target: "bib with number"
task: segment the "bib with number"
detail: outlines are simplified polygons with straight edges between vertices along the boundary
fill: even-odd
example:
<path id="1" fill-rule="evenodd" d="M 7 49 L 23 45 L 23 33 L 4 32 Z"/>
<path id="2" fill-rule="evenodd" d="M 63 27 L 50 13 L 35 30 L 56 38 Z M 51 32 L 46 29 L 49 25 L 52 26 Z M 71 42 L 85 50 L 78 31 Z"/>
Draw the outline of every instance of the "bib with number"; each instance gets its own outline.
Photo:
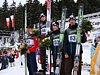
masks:
<path id="1" fill-rule="evenodd" d="M 68 38 L 69 42 L 76 42 L 76 39 L 77 35 L 75 34 L 72 34 L 68 35 Z"/>
<path id="2" fill-rule="evenodd" d="M 55 46 L 59 46 L 60 40 L 58 39 L 53 39 L 53 45 Z"/>
<path id="3" fill-rule="evenodd" d="M 46 28 L 42 28 L 41 30 L 41 34 L 45 34 L 46 32 Z"/>
<path id="4" fill-rule="evenodd" d="M 30 47 L 34 45 L 34 43 L 33 39 L 27 39 L 26 42 L 29 48 Z"/>

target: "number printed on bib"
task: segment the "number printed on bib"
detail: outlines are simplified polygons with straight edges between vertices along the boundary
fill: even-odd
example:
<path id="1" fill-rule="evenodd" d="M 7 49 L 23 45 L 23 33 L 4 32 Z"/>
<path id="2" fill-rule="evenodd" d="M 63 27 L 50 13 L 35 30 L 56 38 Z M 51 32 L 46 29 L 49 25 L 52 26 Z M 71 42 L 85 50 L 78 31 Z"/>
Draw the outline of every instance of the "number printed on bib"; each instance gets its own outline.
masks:
<path id="1" fill-rule="evenodd" d="M 69 40 L 69 42 L 76 42 L 76 34 L 72 34 L 68 36 Z"/>
<path id="2" fill-rule="evenodd" d="M 60 40 L 58 39 L 54 39 L 53 42 L 54 47 L 55 46 L 59 46 Z"/>
<path id="3" fill-rule="evenodd" d="M 28 39 L 27 41 L 26 39 L 26 42 L 28 46 L 29 47 L 34 45 L 34 41 L 32 39 Z"/>
<path id="4" fill-rule="evenodd" d="M 46 28 L 42 28 L 41 30 L 41 34 L 45 34 L 46 32 Z"/>

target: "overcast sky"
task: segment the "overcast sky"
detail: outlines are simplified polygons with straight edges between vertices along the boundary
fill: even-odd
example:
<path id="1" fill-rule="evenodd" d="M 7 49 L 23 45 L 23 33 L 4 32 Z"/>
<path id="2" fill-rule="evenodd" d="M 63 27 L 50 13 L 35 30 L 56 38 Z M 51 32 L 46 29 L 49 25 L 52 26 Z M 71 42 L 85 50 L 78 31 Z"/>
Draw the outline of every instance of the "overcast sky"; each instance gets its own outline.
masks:
<path id="1" fill-rule="evenodd" d="M 26 3 L 26 0 L 14 0 L 16 3 L 16 5 L 18 5 L 20 1 L 23 5 L 24 4 Z M 9 6 L 10 5 L 11 5 L 13 1 L 13 0 L 7 0 Z M 0 0 L 0 7 L 1 7 L 3 3 L 5 0 Z M 37 0 L 40 1 L 42 3 L 46 2 L 44 1 L 46 0 Z"/>

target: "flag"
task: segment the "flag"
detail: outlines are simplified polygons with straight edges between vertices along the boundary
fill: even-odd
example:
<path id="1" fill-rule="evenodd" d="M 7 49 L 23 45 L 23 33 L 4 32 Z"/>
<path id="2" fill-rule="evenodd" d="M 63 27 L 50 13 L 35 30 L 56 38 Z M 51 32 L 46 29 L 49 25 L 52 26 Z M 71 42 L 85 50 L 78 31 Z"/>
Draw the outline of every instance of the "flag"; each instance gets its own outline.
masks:
<path id="1" fill-rule="evenodd" d="M 12 24 L 12 28 L 14 28 L 15 25 L 14 20 L 14 15 L 12 15 L 10 16 Z"/>
<path id="2" fill-rule="evenodd" d="M 6 24 L 9 29 L 10 26 L 10 18 L 6 18 Z"/>
<path id="3" fill-rule="evenodd" d="M 96 48 L 93 56 L 91 62 L 91 68 L 90 75 L 100 75 L 100 42 L 99 42 Z"/>

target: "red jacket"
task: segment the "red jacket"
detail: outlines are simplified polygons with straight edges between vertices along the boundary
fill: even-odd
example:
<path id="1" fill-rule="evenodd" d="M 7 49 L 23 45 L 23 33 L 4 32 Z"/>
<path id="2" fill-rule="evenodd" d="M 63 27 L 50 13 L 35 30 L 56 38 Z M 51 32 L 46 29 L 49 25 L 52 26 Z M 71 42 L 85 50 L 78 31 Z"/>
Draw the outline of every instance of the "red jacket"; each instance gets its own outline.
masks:
<path id="1" fill-rule="evenodd" d="M 29 51 L 32 52 L 37 52 L 37 50 L 39 46 L 39 42 L 37 38 L 38 37 L 33 37 L 34 45 L 34 46 L 28 48 Z"/>

